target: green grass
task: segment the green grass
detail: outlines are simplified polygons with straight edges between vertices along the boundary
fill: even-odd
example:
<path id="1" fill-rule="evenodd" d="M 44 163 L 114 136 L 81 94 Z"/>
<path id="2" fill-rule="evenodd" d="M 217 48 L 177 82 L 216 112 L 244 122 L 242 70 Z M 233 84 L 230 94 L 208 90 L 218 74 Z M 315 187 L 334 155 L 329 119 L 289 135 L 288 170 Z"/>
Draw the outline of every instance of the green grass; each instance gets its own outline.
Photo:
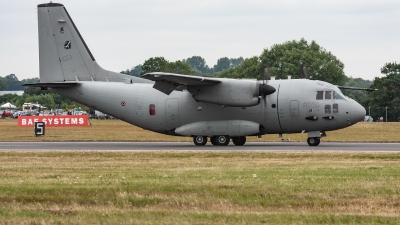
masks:
<path id="1" fill-rule="evenodd" d="M 192 142 L 192 138 L 171 136 L 159 134 L 134 126 L 119 120 L 91 120 L 91 126 L 83 127 L 46 127 L 46 136 L 33 137 L 33 127 L 18 127 L 17 120 L 11 119 L 0 119 L 0 141 L 188 141 Z M 355 125 L 341 130 L 327 132 L 327 136 L 322 139 L 323 142 L 335 141 L 344 142 L 348 141 L 355 142 L 400 142 L 400 135 L 397 134 L 400 129 L 400 123 L 359 123 Z M 262 138 L 252 137 L 248 137 L 248 141 L 281 141 L 277 134 L 263 135 Z M 283 137 L 285 140 L 305 142 L 307 138 L 307 134 L 284 134 Z"/>
<path id="2" fill-rule="evenodd" d="M 276 224 L 400 224 L 400 153 L 302 153 L 218 152 L 169 151 L 153 152 L 131 151 L 127 152 L 65 151 L 5 151 L 0 153 L 0 223 L 37 224 L 48 223 L 99 224 Z"/>

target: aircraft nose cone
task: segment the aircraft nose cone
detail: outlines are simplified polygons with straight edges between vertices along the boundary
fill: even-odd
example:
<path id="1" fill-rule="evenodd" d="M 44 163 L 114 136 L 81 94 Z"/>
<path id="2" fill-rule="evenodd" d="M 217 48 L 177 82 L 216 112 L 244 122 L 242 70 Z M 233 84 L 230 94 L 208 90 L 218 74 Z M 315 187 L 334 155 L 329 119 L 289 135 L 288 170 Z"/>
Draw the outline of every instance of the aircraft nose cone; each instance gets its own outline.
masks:
<path id="1" fill-rule="evenodd" d="M 357 102 L 355 100 L 352 104 L 352 108 L 351 115 L 352 124 L 354 124 L 356 123 L 364 120 L 366 113 L 366 111 L 364 107 Z"/>

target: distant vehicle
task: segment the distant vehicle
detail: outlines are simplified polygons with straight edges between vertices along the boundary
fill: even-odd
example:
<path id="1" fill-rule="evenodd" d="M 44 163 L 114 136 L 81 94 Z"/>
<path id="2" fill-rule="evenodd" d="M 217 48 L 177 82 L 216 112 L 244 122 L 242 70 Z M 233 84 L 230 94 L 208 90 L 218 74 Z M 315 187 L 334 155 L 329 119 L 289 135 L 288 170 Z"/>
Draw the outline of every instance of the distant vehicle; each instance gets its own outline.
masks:
<path id="1" fill-rule="evenodd" d="M 75 111 L 75 115 L 87 115 L 89 114 L 85 111 Z"/>
<path id="2" fill-rule="evenodd" d="M 41 111 L 39 114 L 39 116 L 47 116 L 52 115 L 52 114 L 50 110 L 44 110 L 46 111 Z"/>
<path id="3" fill-rule="evenodd" d="M 32 115 L 28 112 L 24 111 L 20 111 L 18 114 L 18 116 L 30 116 Z"/>
<path id="4" fill-rule="evenodd" d="M 2 110 L 4 111 L 0 111 L 0 118 L 11 117 L 12 115 L 11 111 L 7 110 Z"/>
<path id="5" fill-rule="evenodd" d="M 14 118 L 18 118 L 20 116 L 25 116 L 20 114 L 25 112 L 22 111 L 15 111 L 12 116 Z"/>
<path id="6" fill-rule="evenodd" d="M 94 118 L 97 119 L 105 119 L 106 117 L 106 115 L 102 112 L 96 110 L 95 113 L 95 114 Z"/>
<path id="7" fill-rule="evenodd" d="M 364 121 L 365 122 L 373 122 L 373 118 L 370 116 L 365 116 Z"/>
<path id="8" fill-rule="evenodd" d="M 52 109 L 51 112 L 53 115 L 60 115 L 65 111 L 62 109 Z"/>
<path id="9" fill-rule="evenodd" d="M 105 114 L 105 118 L 108 119 L 114 119 L 116 117 L 110 116 L 112 115 Z"/>

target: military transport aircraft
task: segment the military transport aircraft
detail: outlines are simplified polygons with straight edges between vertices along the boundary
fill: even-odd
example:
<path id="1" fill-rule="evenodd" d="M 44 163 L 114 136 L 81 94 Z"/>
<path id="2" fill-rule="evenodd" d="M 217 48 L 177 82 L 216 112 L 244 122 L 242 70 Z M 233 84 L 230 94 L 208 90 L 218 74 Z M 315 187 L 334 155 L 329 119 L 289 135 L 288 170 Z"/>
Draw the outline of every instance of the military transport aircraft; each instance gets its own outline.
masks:
<path id="1" fill-rule="evenodd" d="M 311 146 L 317 146 L 325 132 L 350 126 L 364 119 L 365 109 L 357 102 L 343 95 L 339 88 L 323 81 L 303 79 L 273 80 L 261 80 L 212 78 L 157 72 L 148 73 L 139 78 L 105 70 L 98 65 L 67 10 L 62 4 L 56 3 L 38 4 L 40 79 L 40 83 L 26 85 L 46 89 L 145 129 L 164 134 L 188 136 L 193 137 L 194 145 L 205 145 L 209 137 L 213 145 L 228 145 L 231 139 L 236 146 L 245 145 L 246 136 L 260 136 L 265 134 L 308 133 L 307 143 Z"/>

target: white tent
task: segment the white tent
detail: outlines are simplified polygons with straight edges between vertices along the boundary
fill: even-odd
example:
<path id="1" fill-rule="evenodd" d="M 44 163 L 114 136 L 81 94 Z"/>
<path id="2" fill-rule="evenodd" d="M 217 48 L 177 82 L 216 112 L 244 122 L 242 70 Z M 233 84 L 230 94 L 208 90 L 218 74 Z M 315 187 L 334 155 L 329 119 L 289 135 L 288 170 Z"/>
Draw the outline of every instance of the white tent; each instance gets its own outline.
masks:
<path id="1" fill-rule="evenodd" d="M 8 102 L 0 106 L 0 108 L 10 109 L 14 109 L 18 108 L 14 105 Z"/>

